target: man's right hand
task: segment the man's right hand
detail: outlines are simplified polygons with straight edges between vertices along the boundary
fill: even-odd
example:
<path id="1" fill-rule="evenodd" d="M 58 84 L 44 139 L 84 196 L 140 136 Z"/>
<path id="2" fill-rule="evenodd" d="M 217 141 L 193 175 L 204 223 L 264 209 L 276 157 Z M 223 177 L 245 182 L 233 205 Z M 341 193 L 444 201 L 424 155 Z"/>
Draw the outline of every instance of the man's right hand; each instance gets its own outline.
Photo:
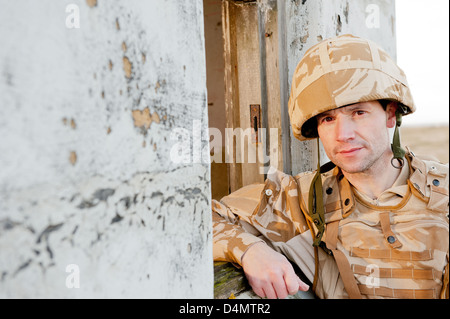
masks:
<path id="1" fill-rule="evenodd" d="M 296 294 L 299 290 L 304 291 L 308 290 L 309 286 L 302 281 L 296 274 L 292 266 L 285 256 L 275 251 L 264 243 L 262 242 L 253 245 L 246 251 L 241 260 L 244 272 L 248 280 L 250 285 L 255 293 L 262 298 L 266 297 L 270 299 L 283 299 L 290 295 Z"/>

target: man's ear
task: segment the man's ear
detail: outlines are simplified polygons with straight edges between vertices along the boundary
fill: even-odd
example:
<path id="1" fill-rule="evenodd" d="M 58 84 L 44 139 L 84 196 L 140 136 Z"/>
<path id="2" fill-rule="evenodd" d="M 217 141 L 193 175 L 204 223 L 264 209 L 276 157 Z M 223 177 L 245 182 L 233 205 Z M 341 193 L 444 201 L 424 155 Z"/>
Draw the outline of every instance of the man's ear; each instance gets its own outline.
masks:
<path id="1" fill-rule="evenodd" d="M 388 128 L 392 128 L 395 127 L 396 123 L 396 114 L 395 114 L 398 108 L 398 102 L 394 101 L 392 101 L 388 103 L 386 108 L 387 122 L 387 126 Z"/>

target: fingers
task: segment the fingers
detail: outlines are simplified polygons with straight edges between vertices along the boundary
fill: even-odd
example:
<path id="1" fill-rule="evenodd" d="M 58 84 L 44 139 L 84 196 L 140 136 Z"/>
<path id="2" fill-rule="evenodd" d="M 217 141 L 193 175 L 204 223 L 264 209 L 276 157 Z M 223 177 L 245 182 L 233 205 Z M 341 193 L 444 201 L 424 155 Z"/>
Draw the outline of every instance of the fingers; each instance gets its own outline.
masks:
<path id="1" fill-rule="evenodd" d="M 309 285 L 308 285 L 298 278 L 299 290 L 304 291 L 308 291 L 309 289 Z"/>
<path id="2" fill-rule="evenodd" d="M 272 285 L 267 285 L 264 290 L 265 294 L 265 296 L 269 299 L 277 299 L 277 295 Z"/>
<path id="3" fill-rule="evenodd" d="M 269 299 L 284 299 L 288 297 L 288 295 L 295 295 L 299 290 L 304 291 L 308 291 L 309 285 L 305 284 L 297 275 L 288 274 L 285 278 L 280 278 L 280 280 L 273 281 L 272 285 L 268 284 L 262 289 L 262 294 L 257 294 L 261 297 L 266 297 Z"/>
<path id="4" fill-rule="evenodd" d="M 250 283 L 255 294 L 262 298 L 274 299 L 281 298 L 277 296 L 279 294 L 283 297 L 283 293 L 281 288 L 280 291 L 276 292 L 276 289 L 280 289 L 278 288 L 274 288 L 274 283 L 277 280 L 265 280 L 267 281 L 256 282 Z M 282 284 L 275 284 L 277 286 L 284 286 L 284 291 L 285 289 L 286 291 L 285 286 L 283 281 Z"/>
<path id="5" fill-rule="evenodd" d="M 287 297 L 289 293 L 286 288 L 286 284 L 282 275 L 274 277 L 268 277 L 264 280 L 254 281 L 250 283 L 255 294 L 262 298 L 275 299 L 283 299 Z M 298 289 L 298 284 L 297 287 Z"/>
<path id="6" fill-rule="evenodd" d="M 293 272 L 288 272 L 285 276 L 283 281 L 281 282 L 285 285 L 284 286 L 280 285 L 274 285 L 276 295 L 277 294 L 278 299 L 284 299 L 289 295 L 295 295 L 299 290 L 302 291 L 308 291 L 310 286 L 305 283 L 292 271 Z"/>
<path id="7" fill-rule="evenodd" d="M 293 271 L 287 273 L 284 279 L 286 289 L 289 295 L 293 295 L 297 293 L 299 289 L 300 285 L 299 284 L 300 279 L 299 278 Z"/>
<path id="8" fill-rule="evenodd" d="M 265 298 L 266 296 L 266 294 L 263 288 L 261 287 L 253 287 L 252 285 L 252 288 L 255 294 L 262 298 Z"/>
<path id="9" fill-rule="evenodd" d="M 287 288 L 287 283 L 284 278 L 280 277 L 278 281 L 273 282 L 273 288 L 276 295 L 275 299 L 276 298 L 281 299 L 285 299 L 289 294 L 289 292 Z"/>
<path id="10" fill-rule="evenodd" d="M 254 291 L 258 296 L 262 298 L 275 299 L 284 299 L 288 297 L 288 295 L 295 295 L 299 290 L 303 291 L 307 291 L 310 287 L 302 281 L 300 279 L 294 272 L 287 272 L 284 277 L 280 276 L 267 281 L 262 285 L 252 287 Z"/>

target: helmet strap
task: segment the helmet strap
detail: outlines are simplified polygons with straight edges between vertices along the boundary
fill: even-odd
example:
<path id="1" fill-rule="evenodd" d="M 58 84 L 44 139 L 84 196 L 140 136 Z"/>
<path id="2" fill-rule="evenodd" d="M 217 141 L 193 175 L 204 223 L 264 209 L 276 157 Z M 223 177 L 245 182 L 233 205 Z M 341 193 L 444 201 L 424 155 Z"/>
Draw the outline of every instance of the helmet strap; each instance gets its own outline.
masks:
<path id="1" fill-rule="evenodd" d="M 309 192 L 308 204 L 309 208 L 308 212 L 313 222 L 317 229 L 317 233 L 315 235 L 313 246 L 318 247 L 321 241 L 325 229 L 324 225 L 325 223 L 323 202 L 322 185 L 321 175 L 320 158 L 319 138 L 317 138 L 317 147 L 318 159 L 317 170 L 315 175 L 312 180 Z"/>
<path id="2" fill-rule="evenodd" d="M 393 142 L 391 146 L 393 154 L 393 158 L 391 161 L 391 165 L 396 168 L 399 169 L 403 167 L 404 163 L 404 157 L 406 153 L 406 152 L 401 146 L 400 136 L 400 132 L 399 127 L 401 126 L 402 122 L 402 115 L 401 111 L 397 110 L 395 114 L 396 116 L 396 125 L 393 138 Z M 398 167 L 394 163 L 394 159 L 397 159 L 400 164 Z"/>

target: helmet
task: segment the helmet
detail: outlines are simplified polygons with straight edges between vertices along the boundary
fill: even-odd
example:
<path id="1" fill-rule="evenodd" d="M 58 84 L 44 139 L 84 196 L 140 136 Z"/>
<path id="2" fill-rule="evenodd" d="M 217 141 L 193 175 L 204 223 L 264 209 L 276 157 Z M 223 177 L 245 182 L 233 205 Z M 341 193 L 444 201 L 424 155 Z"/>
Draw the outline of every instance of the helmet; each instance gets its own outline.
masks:
<path id="1" fill-rule="evenodd" d="M 351 35 L 343 35 L 338 37 L 325 40 L 310 48 L 299 63 L 294 73 L 289 101 L 289 115 L 294 136 L 301 141 L 318 137 L 317 126 L 314 117 L 323 112 L 344 106 L 357 103 L 378 100 L 387 100 L 400 102 L 400 117 L 415 112 L 415 107 L 405 74 L 387 53 L 374 42 Z"/>

